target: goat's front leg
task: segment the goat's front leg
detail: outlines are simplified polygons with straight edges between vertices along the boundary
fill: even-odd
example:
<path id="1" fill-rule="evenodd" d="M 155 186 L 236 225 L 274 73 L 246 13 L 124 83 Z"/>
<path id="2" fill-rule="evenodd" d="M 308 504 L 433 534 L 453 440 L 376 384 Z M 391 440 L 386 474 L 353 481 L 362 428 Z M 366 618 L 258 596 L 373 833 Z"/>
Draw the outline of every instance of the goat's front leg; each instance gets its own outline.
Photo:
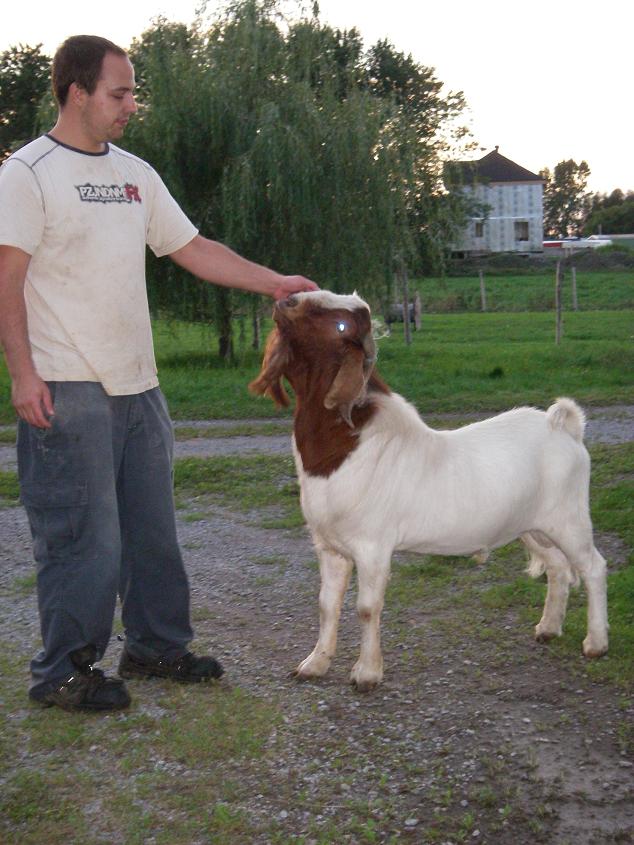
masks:
<path id="1" fill-rule="evenodd" d="M 336 649 L 338 627 L 341 608 L 352 570 L 352 562 L 332 552 L 323 549 L 318 551 L 321 576 L 321 586 L 319 599 L 320 617 L 320 628 L 318 641 L 312 653 L 298 665 L 294 674 L 299 678 L 304 679 L 324 676 L 328 670 Z"/>
<path id="2" fill-rule="evenodd" d="M 358 589 L 357 610 L 361 628 L 361 639 L 360 656 L 351 673 L 350 681 L 361 692 L 369 691 L 383 680 L 383 662 L 380 639 L 380 619 L 384 601 L 384 597 L 390 570 L 390 558 L 384 559 L 377 556 L 371 556 L 362 561 L 357 559 Z"/>

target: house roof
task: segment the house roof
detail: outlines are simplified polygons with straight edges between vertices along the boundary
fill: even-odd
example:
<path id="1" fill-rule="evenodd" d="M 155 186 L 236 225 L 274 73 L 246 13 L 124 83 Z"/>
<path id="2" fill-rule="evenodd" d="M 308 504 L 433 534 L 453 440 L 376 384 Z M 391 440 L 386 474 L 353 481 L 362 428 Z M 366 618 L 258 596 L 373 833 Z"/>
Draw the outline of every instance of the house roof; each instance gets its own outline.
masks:
<path id="1" fill-rule="evenodd" d="M 497 147 L 479 160 L 467 162 L 456 162 L 462 177 L 463 183 L 470 184 L 476 181 L 481 182 L 543 182 L 542 177 L 524 168 L 507 158 L 501 155 Z"/>

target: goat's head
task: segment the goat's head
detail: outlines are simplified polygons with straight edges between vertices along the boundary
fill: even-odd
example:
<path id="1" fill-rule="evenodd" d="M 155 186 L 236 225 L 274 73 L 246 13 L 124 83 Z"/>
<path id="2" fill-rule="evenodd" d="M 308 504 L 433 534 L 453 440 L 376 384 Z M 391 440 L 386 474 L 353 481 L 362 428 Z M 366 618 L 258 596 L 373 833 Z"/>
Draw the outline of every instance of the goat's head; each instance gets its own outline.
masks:
<path id="1" fill-rule="evenodd" d="M 321 402 L 327 410 L 336 409 L 349 426 L 353 427 L 351 416 L 353 407 L 364 404 L 367 386 L 376 358 L 376 348 L 373 340 L 369 306 L 356 294 L 344 296 L 324 291 L 297 293 L 276 303 L 273 316 L 276 324 L 268 339 L 260 375 L 249 386 L 254 393 L 270 396 L 279 406 L 290 404 L 281 379 L 286 377 L 298 395 L 310 395 Z"/>

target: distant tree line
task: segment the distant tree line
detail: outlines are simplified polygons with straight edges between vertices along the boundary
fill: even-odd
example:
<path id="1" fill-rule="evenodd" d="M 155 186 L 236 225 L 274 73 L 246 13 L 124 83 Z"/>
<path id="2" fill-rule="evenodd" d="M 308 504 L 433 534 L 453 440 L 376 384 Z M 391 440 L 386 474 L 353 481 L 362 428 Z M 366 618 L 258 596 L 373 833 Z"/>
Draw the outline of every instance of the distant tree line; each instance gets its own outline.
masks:
<path id="1" fill-rule="evenodd" d="M 629 234 L 634 233 L 634 190 L 624 193 L 621 189 L 616 189 L 609 194 L 595 193 L 591 200 L 588 215 L 585 221 L 583 231 L 585 235 L 594 234 Z"/>
<path id="2" fill-rule="evenodd" d="M 634 190 L 626 193 L 617 188 L 609 194 L 601 193 L 591 193 L 586 187 L 591 172 L 587 162 L 582 161 L 578 164 L 571 159 L 558 163 L 552 172 L 547 168 L 539 172 L 544 180 L 544 233 L 546 237 L 556 238 L 595 234 L 628 234 L 634 232 Z"/>

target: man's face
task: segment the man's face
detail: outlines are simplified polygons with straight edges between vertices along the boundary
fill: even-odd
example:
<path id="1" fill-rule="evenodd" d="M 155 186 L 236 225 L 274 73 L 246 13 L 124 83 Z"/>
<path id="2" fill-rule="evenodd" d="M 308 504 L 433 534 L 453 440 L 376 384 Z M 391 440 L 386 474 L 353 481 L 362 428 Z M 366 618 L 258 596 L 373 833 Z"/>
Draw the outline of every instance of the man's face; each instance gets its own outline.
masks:
<path id="1" fill-rule="evenodd" d="M 134 96 L 135 80 L 133 67 L 127 57 L 107 52 L 103 60 L 100 78 L 92 95 L 84 93 L 81 109 L 81 120 L 83 129 L 87 136 L 98 145 L 121 138 L 130 117 L 138 110 Z"/>

